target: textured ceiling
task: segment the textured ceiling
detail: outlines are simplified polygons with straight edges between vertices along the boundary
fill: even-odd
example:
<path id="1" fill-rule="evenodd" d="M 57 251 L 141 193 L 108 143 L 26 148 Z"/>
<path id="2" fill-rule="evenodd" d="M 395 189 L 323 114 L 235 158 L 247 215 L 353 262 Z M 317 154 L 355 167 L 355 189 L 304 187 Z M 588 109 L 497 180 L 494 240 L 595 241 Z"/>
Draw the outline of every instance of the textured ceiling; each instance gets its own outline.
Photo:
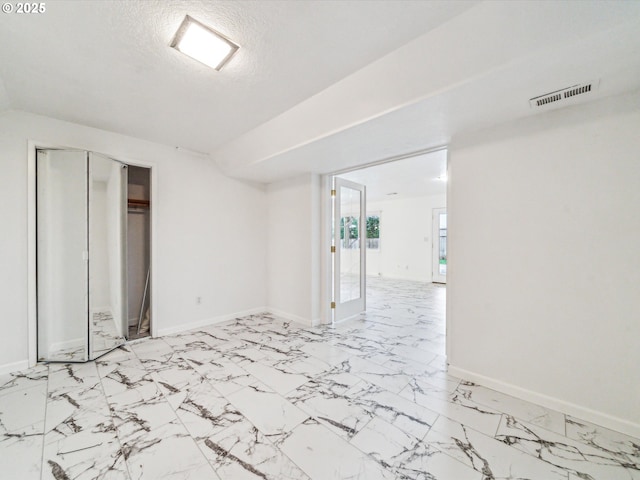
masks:
<path id="1" fill-rule="evenodd" d="M 36 15 L 0 15 L 0 109 L 10 107 L 207 153 L 297 104 L 371 62 L 468 9 L 475 2 L 397 1 L 198 1 L 168 0 L 122 1 L 73 1 L 46 1 L 47 12 Z M 167 47 L 186 13 L 225 34 L 241 46 L 240 51 L 221 72 L 211 70 Z"/>

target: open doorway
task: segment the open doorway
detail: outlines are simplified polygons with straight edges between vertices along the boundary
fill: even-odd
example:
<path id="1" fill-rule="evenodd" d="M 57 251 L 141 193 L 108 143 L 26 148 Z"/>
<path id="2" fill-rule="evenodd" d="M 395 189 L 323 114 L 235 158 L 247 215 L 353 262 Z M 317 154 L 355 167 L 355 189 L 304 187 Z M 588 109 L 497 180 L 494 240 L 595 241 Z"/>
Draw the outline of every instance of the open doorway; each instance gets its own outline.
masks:
<path id="1" fill-rule="evenodd" d="M 335 287 L 340 261 L 344 256 L 345 237 L 337 237 L 344 234 L 346 225 L 363 237 L 365 299 L 363 319 L 379 316 L 392 317 L 394 322 L 418 322 L 428 318 L 432 328 L 427 335 L 432 343 L 430 350 L 440 355 L 445 355 L 446 253 L 446 191 L 447 153 L 444 149 L 337 174 L 333 177 L 343 182 L 362 185 L 366 190 L 365 215 L 353 229 L 354 215 L 340 214 L 339 219 L 334 215 L 333 270 Z M 353 239 L 349 238 L 350 253 L 353 258 Z"/>
<path id="2" fill-rule="evenodd" d="M 151 330 L 151 261 L 151 169 L 137 166 L 129 166 L 127 193 L 128 204 L 127 217 L 127 260 L 128 320 L 127 339 L 132 340 L 150 336 Z"/>

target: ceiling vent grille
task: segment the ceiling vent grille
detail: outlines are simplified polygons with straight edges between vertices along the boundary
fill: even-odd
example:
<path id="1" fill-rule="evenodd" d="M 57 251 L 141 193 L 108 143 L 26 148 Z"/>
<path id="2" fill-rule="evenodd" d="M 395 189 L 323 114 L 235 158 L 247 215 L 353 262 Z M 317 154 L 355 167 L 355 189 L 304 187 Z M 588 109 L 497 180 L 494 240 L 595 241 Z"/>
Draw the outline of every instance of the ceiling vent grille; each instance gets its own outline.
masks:
<path id="1" fill-rule="evenodd" d="M 529 102 L 532 109 L 533 108 L 545 107 L 552 106 L 557 107 L 568 105 L 570 100 L 578 100 L 576 97 L 586 97 L 597 90 L 599 84 L 599 80 L 594 82 L 590 82 L 574 85 L 563 89 L 551 92 L 531 98 Z M 569 103 L 576 103 L 575 101 Z"/>

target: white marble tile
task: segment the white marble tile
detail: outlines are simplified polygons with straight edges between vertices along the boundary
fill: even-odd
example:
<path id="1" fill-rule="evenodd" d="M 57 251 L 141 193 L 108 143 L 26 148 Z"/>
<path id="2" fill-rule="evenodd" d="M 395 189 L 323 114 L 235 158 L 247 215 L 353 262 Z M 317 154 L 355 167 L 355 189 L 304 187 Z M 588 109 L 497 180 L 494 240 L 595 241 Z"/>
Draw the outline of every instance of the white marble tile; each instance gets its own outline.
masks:
<path id="1" fill-rule="evenodd" d="M 0 478 L 10 480 L 17 479 L 21 480 L 40 479 L 42 460 L 43 441 L 44 435 L 41 433 L 37 434 L 3 433 L 0 436 Z"/>
<path id="2" fill-rule="evenodd" d="M 226 396 L 230 403 L 235 407 L 265 435 L 279 435 L 290 431 L 296 426 L 308 418 L 307 414 L 272 390 L 260 383 L 256 383 L 241 390 Z"/>
<path id="3" fill-rule="evenodd" d="M 448 418 L 440 415 L 425 438 L 424 442 L 451 456 L 492 480 L 509 480 L 515 478 L 523 480 L 527 479 L 532 480 L 542 479 L 549 480 L 566 480 L 567 472 L 561 468 L 556 467 L 519 451 L 495 439 L 480 433 Z"/>
<path id="4" fill-rule="evenodd" d="M 457 392 L 467 399 L 499 410 L 524 421 L 541 427 L 563 435 L 565 432 L 565 417 L 562 413 L 496 391 L 491 389 L 468 382 L 463 382 L 457 387 Z"/>
<path id="5" fill-rule="evenodd" d="M 348 391 L 349 397 L 373 416 L 383 419 L 394 426 L 418 439 L 422 439 L 438 417 L 437 413 L 400 396 L 375 386 L 362 384 Z"/>
<path id="6" fill-rule="evenodd" d="M 399 465 L 396 470 L 398 474 L 398 478 L 406 479 L 427 480 L 487 480 L 491 477 L 486 477 L 459 461 L 428 444 L 420 441 L 414 448 L 398 458 Z"/>
<path id="7" fill-rule="evenodd" d="M 640 479 L 640 467 L 636 464 L 629 464 L 624 455 L 619 455 L 614 452 L 607 452 L 603 450 L 549 431 L 537 426 L 519 421 L 513 417 L 505 415 L 500 424 L 496 438 L 515 448 L 538 458 L 552 465 L 558 466 L 580 478 L 600 480 L 616 479 Z"/>
<path id="8" fill-rule="evenodd" d="M 418 363 L 397 356 L 392 359 L 386 361 L 383 366 L 393 371 L 407 375 L 453 394 L 461 380 L 447 373 L 446 360 L 442 357 L 436 357 L 429 364 Z"/>
<path id="9" fill-rule="evenodd" d="M 237 364 L 224 356 L 213 357 L 209 362 L 197 361 L 192 359 L 188 361 L 194 368 L 200 374 L 223 395 L 231 394 L 257 382 L 258 380 Z"/>
<path id="10" fill-rule="evenodd" d="M 180 402 L 173 406 L 180 420 L 194 438 L 202 438 L 223 430 L 237 423 L 245 421 L 241 413 L 221 394 L 207 383 L 205 383 L 180 392 L 182 396 Z"/>
<path id="11" fill-rule="evenodd" d="M 282 366 L 273 366 L 260 362 L 249 362 L 242 364 L 242 368 L 272 389 L 278 393 L 284 395 L 294 389 L 309 381 L 310 377 L 296 372 L 289 368 Z"/>
<path id="12" fill-rule="evenodd" d="M 47 364 L 39 364 L 34 367 L 29 369 L 0 376 L 0 396 L 17 391 L 22 389 L 45 385 L 47 384 L 49 367 Z"/>
<path id="13" fill-rule="evenodd" d="M 79 364 L 58 364 L 50 366 L 48 389 L 49 395 L 55 392 L 67 391 L 79 389 L 89 389 L 100 383 L 100 379 L 95 362 Z"/>
<path id="14" fill-rule="evenodd" d="M 359 386 L 365 382 L 349 373 L 338 370 L 334 370 L 328 373 L 319 376 L 288 394 L 286 398 L 302 410 L 314 417 L 336 433 L 348 439 L 356 433 L 372 418 L 372 414 L 362 405 L 355 400 L 355 396 L 350 393 L 352 389 L 360 390 L 364 388 Z"/>
<path id="15" fill-rule="evenodd" d="M 137 398 L 154 398 L 158 393 L 158 388 L 151 374 L 145 369 L 141 367 L 118 367 L 110 372 L 101 379 L 102 386 L 107 397 L 121 396 L 121 394 L 129 392 L 137 394 Z"/>
<path id="16" fill-rule="evenodd" d="M 91 430 L 86 434 L 77 434 L 45 444 L 43 454 L 42 478 L 55 480 L 66 479 L 130 479 L 120 443 L 114 433 L 100 433 Z"/>
<path id="17" fill-rule="evenodd" d="M 393 393 L 398 393 L 409 384 L 411 377 L 394 371 L 362 358 L 357 357 L 353 357 L 340 363 L 339 368 L 347 372 L 359 377 L 368 382 L 381 387 Z"/>
<path id="18" fill-rule="evenodd" d="M 309 478 L 293 462 L 250 422 L 243 420 L 217 433 L 203 437 L 198 440 L 201 449 L 221 479 L 290 480 L 304 480 Z"/>
<path id="19" fill-rule="evenodd" d="M 401 466 L 405 459 L 405 454 L 412 451 L 420 441 L 414 436 L 406 433 L 387 422 L 375 416 L 371 421 L 364 426 L 350 441 L 350 443 L 376 460 L 381 466 L 385 468 L 389 467 L 394 470 Z"/>
<path id="20" fill-rule="evenodd" d="M 476 480 L 640 480 L 640 440 L 465 382 L 448 374 L 444 348 L 444 288 L 430 284 L 375 278 L 369 284 L 368 312 L 338 325 L 306 328 L 267 314 L 253 315 L 159 339 L 147 339 L 120 347 L 87 364 L 48 364 L 0 378 L 0 477 L 15 480 L 50 478 L 64 480 L 91 478 L 118 479 L 271 480 L 315 479 Z"/>
<path id="21" fill-rule="evenodd" d="M 566 417 L 566 437 L 573 439 L 602 451 L 604 454 L 613 455 L 624 460 L 630 465 L 635 465 L 637 469 L 640 469 L 640 439 L 631 437 L 622 433 L 611 430 L 568 415 Z"/>
<path id="22" fill-rule="evenodd" d="M 45 412 L 47 399 L 46 396 L 47 387 L 46 383 L 39 383 L 28 388 L 15 389 L 11 389 L 6 393 L 0 396 L 0 434 L 21 434 L 30 435 L 43 433 L 44 429 Z"/>
<path id="23" fill-rule="evenodd" d="M 420 380 L 414 380 L 399 394 L 433 411 L 471 427 L 489 436 L 494 436 L 501 418 L 501 412 L 468 399 L 459 394 L 450 394 L 446 391 Z"/>
<path id="24" fill-rule="evenodd" d="M 310 355 L 315 357 L 324 362 L 333 365 L 339 364 L 343 361 L 348 360 L 351 356 L 350 354 L 342 349 L 326 343 L 315 342 L 304 345 L 301 350 Z"/>
<path id="25" fill-rule="evenodd" d="M 143 480 L 147 479 L 194 480 L 220 480 L 219 478 L 194 440 L 179 422 L 172 422 L 153 429 L 149 431 L 140 431 L 123 441 L 123 448 L 129 473 L 132 479 Z"/>
<path id="26" fill-rule="evenodd" d="M 279 445 L 282 451 L 312 479 L 317 480 L 340 480 L 344 479 L 359 480 L 390 480 L 396 478 L 393 473 L 380 467 L 374 460 L 346 441 L 328 430 L 323 426 L 312 420 L 308 420 L 293 430 Z"/>

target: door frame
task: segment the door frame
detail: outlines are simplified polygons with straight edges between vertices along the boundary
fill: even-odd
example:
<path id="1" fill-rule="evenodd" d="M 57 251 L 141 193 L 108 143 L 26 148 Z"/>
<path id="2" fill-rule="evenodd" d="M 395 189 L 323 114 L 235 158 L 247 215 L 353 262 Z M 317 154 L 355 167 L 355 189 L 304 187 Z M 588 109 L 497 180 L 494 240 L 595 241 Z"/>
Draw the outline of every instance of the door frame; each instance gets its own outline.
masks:
<path id="1" fill-rule="evenodd" d="M 150 280 L 151 302 L 151 310 L 153 314 L 150 333 L 152 338 L 157 336 L 157 284 L 156 280 L 157 262 L 154 253 L 154 248 L 157 243 L 156 235 L 157 231 L 157 200 L 158 196 L 157 163 L 153 161 L 127 157 L 117 152 L 112 153 L 94 148 L 90 145 L 65 145 L 29 139 L 27 144 L 27 302 L 28 368 L 37 364 L 37 272 L 36 253 L 37 245 L 36 240 L 37 222 L 36 199 L 36 149 L 55 149 L 78 150 L 98 153 L 104 155 L 127 165 L 143 167 L 151 169 L 151 187 L 150 252 L 151 276 Z"/>
<path id="2" fill-rule="evenodd" d="M 440 151 L 447 150 L 447 198 L 449 198 L 451 179 L 449 172 L 449 145 L 445 144 L 429 148 L 418 150 L 355 166 L 328 172 L 321 175 L 320 210 L 321 227 L 320 232 L 321 237 L 320 246 L 321 275 L 320 282 L 320 324 L 333 325 L 333 311 L 331 305 L 333 289 L 332 262 L 331 246 L 332 242 L 332 225 L 333 197 L 331 196 L 332 180 L 334 176 L 366 168 L 384 164 Z M 447 339 L 449 338 L 450 304 L 447 299 L 446 313 Z M 449 355 L 450 348 L 447 340 L 446 354 Z M 449 276 L 449 283 L 452 277 Z"/>
<path id="3" fill-rule="evenodd" d="M 447 274 L 444 275 L 444 280 L 440 279 L 441 275 L 435 273 L 437 268 L 439 270 L 439 248 L 440 244 L 439 240 L 440 236 L 440 232 L 439 215 L 443 213 L 447 214 L 447 207 L 432 208 L 432 250 L 431 254 L 432 258 L 432 283 L 445 284 L 447 283 Z M 448 237 L 446 246 L 447 250 L 447 258 L 448 256 Z M 448 227 L 447 229 L 447 238 L 448 236 Z M 447 272 L 448 274 L 448 267 Z"/>

